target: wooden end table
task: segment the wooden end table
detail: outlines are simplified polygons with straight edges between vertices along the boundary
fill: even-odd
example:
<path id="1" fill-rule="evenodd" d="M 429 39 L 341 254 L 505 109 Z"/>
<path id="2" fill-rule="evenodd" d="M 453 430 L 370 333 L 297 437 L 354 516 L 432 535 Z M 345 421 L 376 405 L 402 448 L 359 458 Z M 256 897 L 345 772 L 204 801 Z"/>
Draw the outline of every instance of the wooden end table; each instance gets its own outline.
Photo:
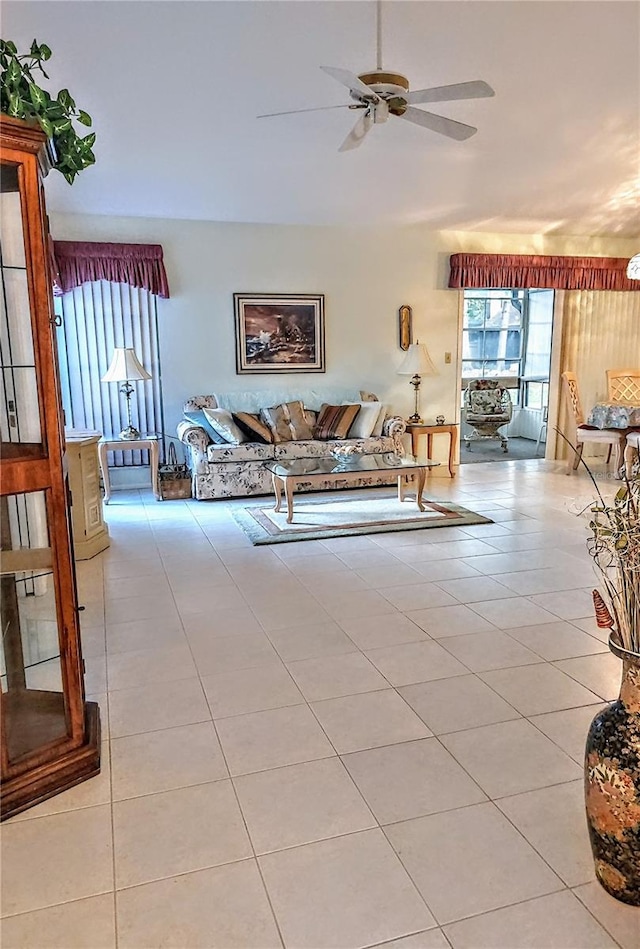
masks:
<path id="1" fill-rule="evenodd" d="M 157 500 L 161 500 L 158 477 L 159 458 L 158 439 L 157 435 L 142 435 L 136 439 L 106 438 L 101 439 L 98 445 L 98 453 L 104 488 L 104 503 L 108 505 L 111 495 L 107 455 L 107 451 L 148 450 L 150 458 L 151 478 L 151 484 L 153 492 Z"/>
<path id="2" fill-rule="evenodd" d="M 455 444 L 457 439 L 458 429 L 457 423 L 431 424 L 418 423 L 416 424 L 407 423 L 407 431 L 411 437 L 411 449 L 414 460 L 417 459 L 420 435 L 427 435 L 427 459 L 431 458 L 432 451 L 433 435 L 441 433 L 447 433 L 449 437 L 449 449 L 448 468 L 451 478 L 455 477 L 455 472 L 453 467 L 455 454 Z"/>

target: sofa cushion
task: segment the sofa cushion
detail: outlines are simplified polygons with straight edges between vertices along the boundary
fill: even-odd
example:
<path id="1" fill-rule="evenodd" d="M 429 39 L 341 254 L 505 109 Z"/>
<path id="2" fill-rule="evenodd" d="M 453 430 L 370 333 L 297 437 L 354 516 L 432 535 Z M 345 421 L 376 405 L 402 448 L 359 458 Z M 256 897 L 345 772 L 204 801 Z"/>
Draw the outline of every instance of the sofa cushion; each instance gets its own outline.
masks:
<path id="1" fill-rule="evenodd" d="M 315 440 L 305 440 L 301 441 L 293 441 L 283 442 L 274 446 L 275 449 L 274 454 L 275 459 L 281 461 L 298 459 L 303 458 L 315 458 L 330 457 L 330 450 L 333 444 L 327 441 Z"/>
<path id="2" fill-rule="evenodd" d="M 359 404 L 333 405 L 324 403 L 321 407 L 313 433 L 313 437 L 320 440 L 337 439 L 346 439 L 348 432 L 358 413 L 360 408 Z"/>
<path id="3" fill-rule="evenodd" d="M 233 412 L 232 415 L 234 420 L 238 426 L 245 434 L 250 441 L 269 444 L 273 442 L 273 435 L 269 427 L 261 420 L 259 416 L 252 413 L 242 412 Z"/>
<path id="4" fill-rule="evenodd" d="M 212 442 L 220 444 L 226 443 L 226 440 L 212 427 L 203 410 L 194 410 L 190 411 L 185 411 L 184 416 L 186 420 L 197 426 L 202 428 Z"/>
<path id="5" fill-rule="evenodd" d="M 210 463 L 219 463 L 272 460 L 274 456 L 274 446 L 271 444 L 247 443 L 234 446 L 230 444 L 225 445 L 209 445 L 207 449 L 207 458 Z"/>
<path id="6" fill-rule="evenodd" d="M 248 440 L 247 438 L 234 421 L 230 412 L 224 409 L 215 409 L 203 408 L 204 414 L 212 428 L 229 444 L 239 444 Z"/>
<path id="7" fill-rule="evenodd" d="M 282 441 L 311 439 L 312 435 L 312 429 L 305 415 L 304 407 L 301 401 L 287 402 L 261 409 L 260 416 L 272 432 L 274 443 Z"/>
<path id="8" fill-rule="evenodd" d="M 385 409 L 381 403 L 368 401 L 359 403 L 360 408 L 356 417 L 349 429 L 347 438 L 368 438 L 373 434 L 381 414 L 384 416 Z M 381 427 L 383 418 L 380 422 L 380 429 Z"/>

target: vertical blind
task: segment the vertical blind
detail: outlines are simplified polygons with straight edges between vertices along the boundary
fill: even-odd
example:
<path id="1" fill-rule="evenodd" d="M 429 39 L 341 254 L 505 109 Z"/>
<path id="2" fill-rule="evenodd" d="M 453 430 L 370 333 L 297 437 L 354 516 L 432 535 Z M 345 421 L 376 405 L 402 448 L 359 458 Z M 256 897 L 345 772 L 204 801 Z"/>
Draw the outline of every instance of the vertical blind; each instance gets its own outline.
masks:
<path id="1" fill-rule="evenodd" d="M 104 436 L 116 436 L 127 424 L 126 398 L 119 392 L 122 383 L 104 383 L 100 381 L 110 365 L 115 347 L 133 347 L 137 356 L 152 378 L 143 382 L 135 382 L 131 402 L 133 424 L 143 434 L 162 434 L 164 429 L 157 317 L 157 296 L 146 289 L 101 280 L 86 283 L 56 298 L 56 311 L 61 318 L 61 325 L 58 330 L 58 343 L 62 396 L 67 428 L 99 430 Z M 146 464 L 147 451 L 113 452 L 113 466 Z"/>

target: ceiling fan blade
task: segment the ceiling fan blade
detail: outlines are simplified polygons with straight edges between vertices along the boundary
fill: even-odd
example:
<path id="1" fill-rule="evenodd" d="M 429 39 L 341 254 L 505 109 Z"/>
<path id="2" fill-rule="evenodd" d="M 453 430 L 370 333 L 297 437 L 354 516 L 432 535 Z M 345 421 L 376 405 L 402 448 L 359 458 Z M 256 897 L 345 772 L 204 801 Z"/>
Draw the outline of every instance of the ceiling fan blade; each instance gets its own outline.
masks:
<path id="1" fill-rule="evenodd" d="M 358 106 L 354 104 L 348 104 L 344 105 L 339 105 L 324 107 L 320 107 L 300 109 L 276 112 L 258 115 L 257 118 L 271 117 L 308 112 L 322 111 L 325 110 L 347 108 L 358 108 Z"/>
<path id="2" fill-rule="evenodd" d="M 404 97 L 408 104 L 447 101 L 495 96 L 494 90 L 486 82 L 477 80 L 409 92 Z"/>
<path id="3" fill-rule="evenodd" d="M 359 119 L 340 147 L 339 152 L 351 150 L 359 146 L 370 129 L 373 122 L 370 112 L 366 112 L 361 115 Z"/>
<path id="4" fill-rule="evenodd" d="M 348 70 L 340 68 L 321 66 L 320 69 L 348 88 L 357 97 L 365 97 L 377 102 L 379 98 L 373 90 L 359 79 L 357 75 Z"/>
<path id="5" fill-rule="evenodd" d="M 419 109 L 408 107 L 399 117 L 417 124 L 436 132 L 457 140 L 464 140 L 472 136 L 477 132 L 477 128 Z"/>

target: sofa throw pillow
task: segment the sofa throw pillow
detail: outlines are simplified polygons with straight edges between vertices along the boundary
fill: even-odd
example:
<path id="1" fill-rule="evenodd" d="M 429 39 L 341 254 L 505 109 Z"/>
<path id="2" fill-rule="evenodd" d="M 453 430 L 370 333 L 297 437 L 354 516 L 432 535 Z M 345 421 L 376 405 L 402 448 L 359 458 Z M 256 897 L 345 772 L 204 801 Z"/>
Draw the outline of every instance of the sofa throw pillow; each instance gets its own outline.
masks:
<path id="1" fill-rule="evenodd" d="M 268 426 L 262 421 L 258 415 L 246 412 L 233 412 L 232 417 L 240 429 L 247 437 L 251 441 L 261 443 L 273 443 L 273 438 L 272 433 Z"/>
<path id="2" fill-rule="evenodd" d="M 234 421 L 230 411 L 223 409 L 212 409 L 204 408 L 203 411 L 210 425 L 227 443 L 237 445 L 247 441 L 247 437 Z"/>
<path id="3" fill-rule="evenodd" d="M 261 409 L 260 416 L 271 431 L 274 442 L 297 440 L 307 440 L 313 438 L 313 430 L 306 418 L 302 401 L 297 400 Z"/>
<path id="4" fill-rule="evenodd" d="M 185 419 L 195 425 L 204 429 L 211 442 L 218 444 L 224 444 L 228 442 L 212 427 L 205 415 L 203 410 L 193 410 L 184 412 Z"/>
<path id="5" fill-rule="evenodd" d="M 348 432 L 348 438 L 367 438 L 372 436 L 381 411 L 384 407 L 378 402 L 363 402 L 359 404 L 359 411 Z M 342 403 L 345 405 L 350 403 Z"/>
<path id="6" fill-rule="evenodd" d="M 333 405 L 322 403 L 314 430 L 313 437 L 320 440 L 339 439 L 345 439 L 360 409 L 360 404 Z"/>
<path id="7" fill-rule="evenodd" d="M 380 403 L 380 411 L 377 420 L 371 433 L 373 437 L 381 437 L 383 433 L 383 427 L 385 420 L 387 416 L 387 408 L 384 404 Z"/>

